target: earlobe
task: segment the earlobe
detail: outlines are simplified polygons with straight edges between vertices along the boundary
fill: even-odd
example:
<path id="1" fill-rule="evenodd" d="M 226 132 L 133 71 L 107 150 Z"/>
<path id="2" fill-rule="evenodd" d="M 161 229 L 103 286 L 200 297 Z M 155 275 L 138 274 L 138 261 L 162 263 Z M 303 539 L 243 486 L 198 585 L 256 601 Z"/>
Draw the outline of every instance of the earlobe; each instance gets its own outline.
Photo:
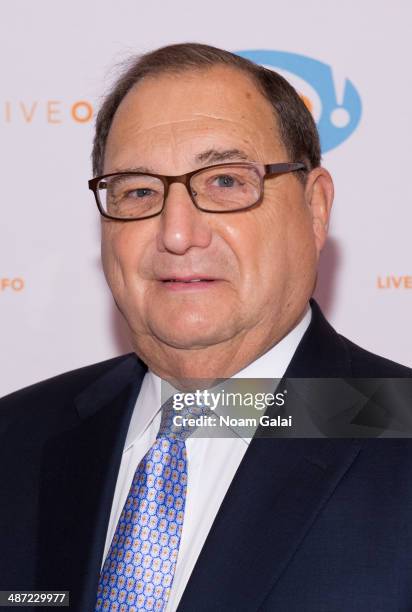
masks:
<path id="1" fill-rule="evenodd" d="M 325 168 L 317 167 L 309 173 L 305 190 L 305 195 L 306 201 L 311 213 L 313 230 L 318 254 L 319 255 L 324 245 L 326 240 L 331 209 L 333 201 L 334 191 L 333 181 L 329 173 Z"/>

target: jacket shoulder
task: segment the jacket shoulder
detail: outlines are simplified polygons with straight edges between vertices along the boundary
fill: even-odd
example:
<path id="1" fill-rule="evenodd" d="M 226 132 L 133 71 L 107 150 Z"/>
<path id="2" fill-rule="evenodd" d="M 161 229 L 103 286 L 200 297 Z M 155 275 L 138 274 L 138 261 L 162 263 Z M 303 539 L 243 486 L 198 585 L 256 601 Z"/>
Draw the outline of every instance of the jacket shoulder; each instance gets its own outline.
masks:
<path id="1" fill-rule="evenodd" d="M 408 378 L 412 377 L 412 369 L 404 365 L 395 362 L 391 360 L 373 353 L 357 345 L 343 336 L 339 335 L 341 341 L 345 344 L 350 360 L 354 377 L 387 378 Z"/>
<path id="2" fill-rule="evenodd" d="M 32 447 L 39 447 L 48 439 L 62 431 L 76 427 L 81 419 L 87 417 L 88 410 L 108 403 L 133 381 L 140 382 L 147 367 L 139 359 L 135 353 L 125 355 L 70 371 L 19 390 L 0 399 L 0 434 L 13 448 Z"/>
<path id="3" fill-rule="evenodd" d="M 0 407 L 4 416 L 4 410 L 10 409 L 17 410 L 21 407 L 31 405 L 38 405 L 44 402 L 50 404 L 57 400 L 61 405 L 62 398 L 70 401 L 96 380 L 103 376 L 108 372 L 124 362 L 133 358 L 138 359 L 134 353 L 124 355 L 86 366 L 67 372 L 58 375 L 23 388 L 12 393 L 0 399 Z"/>
<path id="4" fill-rule="evenodd" d="M 412 378 L 412 369 L 380 356 L 362 348 L 336 331 L 326 319 L 316 301 L 311 298 L 310 303 L 312 314 L 311 321 L 295 353 L 287 371 L 287 376 L 299 378 Z"/>

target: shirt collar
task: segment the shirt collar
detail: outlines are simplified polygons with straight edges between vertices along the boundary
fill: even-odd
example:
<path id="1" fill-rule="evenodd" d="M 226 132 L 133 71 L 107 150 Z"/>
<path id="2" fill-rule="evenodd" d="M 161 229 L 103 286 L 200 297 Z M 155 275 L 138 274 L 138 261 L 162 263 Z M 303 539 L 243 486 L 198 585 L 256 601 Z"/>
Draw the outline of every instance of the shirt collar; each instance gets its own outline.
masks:
<path id="1" fill-rule="evenodd" d="M 299 323 L 284 337 L 276 344 L 265 353 L 249 364 L 233 376 L 233 378 L 282 378 L 304 334 L 310 323 L 312 314 L 311 308 L 308 304 L 305 313 Z"/>
<path id="2" fill-rule="evenodd" d="M 282 378 L 304 334 L 310 323 L 312 314 L 309 304 L 303 317 L 297 325 L 283 338 L 266 352 L 234 375 L 233 378 L 259 378 L 278 379 Z M 161 389 L 162 379 L 148 369 L 144 379 L 142 385 L 130 423 L 126 439 L 124 450 L 130 448 L 134 443 L 146 430 L 151 425 L 161 408 Z M 240 437 L 249 445 L 251 438 Z"/>
<path id="3" fill-rule="evenodd" d="M 124 448 L 125 452 L 146 430 L 151 424 L 161 408 L 161 378 L 154 374 L 152 371 L 148 370 L 145 375 L 142 384 L 130 422 Z"/>

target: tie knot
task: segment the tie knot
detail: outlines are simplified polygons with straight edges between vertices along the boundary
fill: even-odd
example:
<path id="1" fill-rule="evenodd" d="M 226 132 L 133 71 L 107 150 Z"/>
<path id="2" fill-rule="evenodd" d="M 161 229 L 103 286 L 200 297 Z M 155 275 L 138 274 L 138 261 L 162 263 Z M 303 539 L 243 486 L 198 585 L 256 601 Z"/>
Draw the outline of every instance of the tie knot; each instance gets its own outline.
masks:
<path id="1" fill-rule="evenodd" d="M 174 407 L 173 395 L 162 405 L 162 414 L 160 427 L 157 437 L 168 437 L 174 439 L 186 440 L 199 426 L 201 422 L 195 423 L 194 420 L 204 416 L 211 412 L 209 406 L 198 405 L 190 406 L 186 406 L 178 410 Z"/>

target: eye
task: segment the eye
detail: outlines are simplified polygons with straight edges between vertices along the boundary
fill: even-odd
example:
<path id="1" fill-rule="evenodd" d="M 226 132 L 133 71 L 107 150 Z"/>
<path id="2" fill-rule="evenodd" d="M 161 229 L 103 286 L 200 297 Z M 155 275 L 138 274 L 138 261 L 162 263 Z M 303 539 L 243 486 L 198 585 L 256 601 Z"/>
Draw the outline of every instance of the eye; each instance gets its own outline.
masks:
<path id="1" fill-rule="evenodd" d="M 215 184 L 219 187 L 227 188 L 234 187 L 239 182 L 233 176 L 226 174 L 225 175 L 221 175 L 217 176 L 214 180 Z"/>
<path id="2" fill-rule="evenodd" d="M 126 196 L 138 199 L 146 197 L 153 195 L 154 191 L 148 188 L 139 188 L 127 192 Z"/>

